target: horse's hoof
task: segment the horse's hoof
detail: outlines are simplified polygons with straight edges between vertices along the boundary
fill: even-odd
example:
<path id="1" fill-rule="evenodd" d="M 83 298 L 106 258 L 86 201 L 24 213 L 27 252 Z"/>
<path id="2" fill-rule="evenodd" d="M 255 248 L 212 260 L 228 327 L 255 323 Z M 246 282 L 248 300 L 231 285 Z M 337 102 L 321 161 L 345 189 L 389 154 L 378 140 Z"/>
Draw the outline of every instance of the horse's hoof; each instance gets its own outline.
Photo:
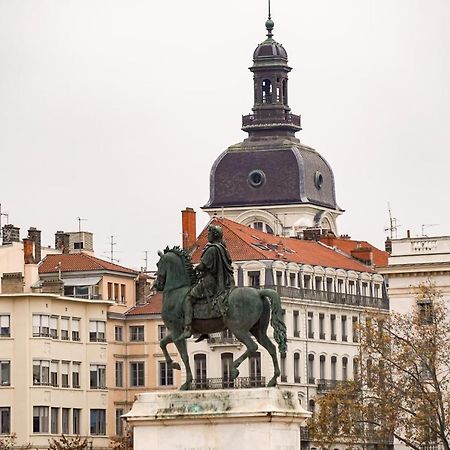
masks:
<path id="1" fill-rule="evenodd" d="M 277 380 L 275 377 L 273 378 L 268 382 L 267 387 L 275 387 L 277 384 Z"/>
<path id="2" fill-rule="evenodd" d="M 232 380 L 234 380 L 238 377 L 240 372 L 239 371 L 238 369 L 234 368 L 231 371 L 231 376 Z"/>
<path id="3" fill-rule="evenodd" d="M 179 363 L 177 362 L 172 362 L 171 367 L 172 369 L 177 370 L 181 370 L 181 367 Z"/>
<path id="4" fill-rule="evenodd" d="M 184 391 L 189 390 L 191 390 L 191 382 L 185 382 L 185 383 L 181 385 L 180 390 Z"/>

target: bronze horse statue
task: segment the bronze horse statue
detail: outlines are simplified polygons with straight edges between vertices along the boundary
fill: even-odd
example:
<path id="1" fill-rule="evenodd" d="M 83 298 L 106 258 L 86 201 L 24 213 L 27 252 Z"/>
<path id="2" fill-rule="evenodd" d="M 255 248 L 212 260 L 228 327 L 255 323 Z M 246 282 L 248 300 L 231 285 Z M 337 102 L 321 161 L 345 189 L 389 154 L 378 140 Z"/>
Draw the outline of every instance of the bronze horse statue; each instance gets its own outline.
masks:
<path id="1" fill-rule="evenodd" d="M 274 330 L 274 338 L 277 343 L 280 353 L 286 352 L 286 327 L 282 318 L 281 300 L 277 292 L 269 289 L 260 290 L 250 287 L 237 287 L 231 289 L 228 298 L 226 312 L 222 317 L 203 319 L 193 319 L 192 327 L 194 334 L 205 334 L 223 331 L 228 328 L 246 347 L 246 351 L 234 361 L 231 376 L 232 380 L 236 379 L 239 374 L 238 366 L 258 348 L 251 335 L 268 351 L 273 361 L 274 374 L 266 386 L 275 386 L 280 373 L 275 346 L 267 335 L 267 329 L 270 322 Z M 188 254 L 178 246 L 171 249 L 167 248 L 162 252 L 158 252 L 160 258 L 157 264 L 157 278 L 155 284 L 156 289 L 163 292 L 162 318 L 169 332 L 160 342 L 161 347 L 168 366 L 179 371 L 181 366 L 171 358 L 167 350 L 167 345 L 172 342 L 176 345 L 186 370 L 186 381 L 179 389 L 188 391 L 192 386 L 193 377 L 189 362 L 186 340 L 176 340 L 182 333 L 185 325 L 183 307 L 183 302 L 187 294 L 197 281 L 196 274 Z"/>

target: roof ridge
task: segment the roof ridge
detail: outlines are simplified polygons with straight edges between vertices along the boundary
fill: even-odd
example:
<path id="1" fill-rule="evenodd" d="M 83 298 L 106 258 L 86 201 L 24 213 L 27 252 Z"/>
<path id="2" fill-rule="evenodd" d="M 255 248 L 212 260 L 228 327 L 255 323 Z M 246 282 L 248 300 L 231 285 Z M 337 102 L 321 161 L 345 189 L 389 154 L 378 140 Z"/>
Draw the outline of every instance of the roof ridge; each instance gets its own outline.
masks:
<path id="1" fill-rule="evenodd" d="M 95 262 L 101 261 L 99 262 L 105 263 L 118 267 L 132 271 L 136 272 L 136 273 L 138 272 L 133 269 L 131 269 L 127 267 L 111 262 L 100 258 L 96 256 L 87 254 L 88 253 L 80 252 L 80 254 L 82 254 L 86 256 Z M 107 269 L 106 267 L 102 266 L 102 268 Z"/>

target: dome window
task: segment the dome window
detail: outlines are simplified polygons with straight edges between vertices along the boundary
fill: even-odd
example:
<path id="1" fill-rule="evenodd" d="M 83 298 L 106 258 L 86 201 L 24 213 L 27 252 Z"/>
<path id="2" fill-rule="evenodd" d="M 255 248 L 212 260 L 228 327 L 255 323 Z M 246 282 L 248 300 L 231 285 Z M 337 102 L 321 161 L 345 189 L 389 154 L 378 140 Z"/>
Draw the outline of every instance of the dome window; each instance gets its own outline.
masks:
<path id="1" fill-rule="evenodd" d="M 257 188 L 263 186 L 266 180 L 266 177 L 263 171 L 259 170 L 253 170 L 248 176 L 248 181 L 251 186 Z"/>
<path id="2" fill-rule="evenodd" d="M 323 175 L 318 171 L 315 172 L 314 181 L 316 188 L 320 190 L 322 188 L 323 184 Z"/>

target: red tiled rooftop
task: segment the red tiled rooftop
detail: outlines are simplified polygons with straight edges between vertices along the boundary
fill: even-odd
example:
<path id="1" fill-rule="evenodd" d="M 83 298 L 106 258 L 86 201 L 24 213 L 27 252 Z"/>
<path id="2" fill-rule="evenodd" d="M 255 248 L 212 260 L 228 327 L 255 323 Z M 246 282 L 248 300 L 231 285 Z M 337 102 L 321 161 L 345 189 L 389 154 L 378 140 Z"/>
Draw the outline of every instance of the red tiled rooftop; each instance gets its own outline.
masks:
<path id="1" fill-rule="evenodd" d="M 138 305 L 132 308 L 126 312 L 126 315 L 141 315 L 156 314 L 160 314 L 162 309 L 162 293 L 158 292 L 150 298 L 149 303 L 142 305 Z"/>
<path id="2" fill-rule="evenodd" d="M 287 263 L 291 262 L 303 264 L 364 272 L 374 272 L 371 268 L 356 260 L 349 255 L 344 254 L 316 241 L 304 240 L 294 238 L 282 237 L 269 234 L 232 221 L 224 218 L 215 218 L 212 223 L 223 227 L 224 239 L 233 261 L 264 260 L 281 260 Z M 200 234 L 196 242 L 197 247 L 193 254 L 192 259 L 194 263 L 199 263 L 201 253 L 207 242 L 208 226 Z"/>
<path id="3" fill-rule="evenodd" d="M 105 270 L 130 274 L 137 275 L 138 272 L 128 268 L 112 263 L 84 253 L 75 253 L 71 254 L 59 254 L 47 255 L 40 265 L 39 268 L 39 273 L 57 273 L 60 267 L 61 272 L 93 271 L 98 270 Z"/>

